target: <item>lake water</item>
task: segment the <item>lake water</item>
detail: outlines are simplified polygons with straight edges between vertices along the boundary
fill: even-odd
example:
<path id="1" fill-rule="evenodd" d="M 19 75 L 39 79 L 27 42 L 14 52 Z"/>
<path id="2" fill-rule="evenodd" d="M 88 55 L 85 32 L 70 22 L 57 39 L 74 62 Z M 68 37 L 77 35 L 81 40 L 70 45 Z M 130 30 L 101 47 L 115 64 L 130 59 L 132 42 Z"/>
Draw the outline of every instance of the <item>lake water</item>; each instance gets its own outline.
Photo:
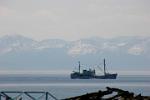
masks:
<path id="1" fill-rule="evenodd" d="M 0 91 L 16 91 L 14 90 L 23 91 L 47 91 L 51 93 L 58 98 L 61 99 L 69 97 L 76 96 L 83 94 L 89 93 L 91 92 L 95 92 L 99 90 L 105 90 L 105 87 L 109 86 L 110 87 L 115 87 L 127 90 L 133 92 L 137 94 L 148 95 L 150 95 L 150 76 L 142 76 L 134 75 L 126 76 L 128 75 L 121 76 L 117 76 L 119 77 L 115 80 L 111 79 L 77 79 L 73 80 L 69 78 L 71 77 L 64 75 L 0 75 Z"/>

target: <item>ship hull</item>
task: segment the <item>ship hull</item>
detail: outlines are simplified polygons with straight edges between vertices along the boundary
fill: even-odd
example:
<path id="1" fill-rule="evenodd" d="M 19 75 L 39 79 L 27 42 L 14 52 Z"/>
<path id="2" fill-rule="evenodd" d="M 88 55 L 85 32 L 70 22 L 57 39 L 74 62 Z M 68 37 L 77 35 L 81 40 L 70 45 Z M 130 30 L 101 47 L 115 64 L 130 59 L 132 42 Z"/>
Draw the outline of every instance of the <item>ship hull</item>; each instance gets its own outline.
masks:
<path id="1" fill-rule="evenodd" d="M 117 74 L 108 74 L 97 76 L 98 75 L 94 76 L 90 76 L 79 74 L 71 74 L 71 79 L 116 79 L 117 78 Z"/>
<path id="2" fill-rule="evenodd" d="M 71 79 L 91 79 L 95 77 L 93 76 L 86 75 L 80 74 L 76 74 L 78 73 L 74 74 L 75 73 L 71 74 Z"/>

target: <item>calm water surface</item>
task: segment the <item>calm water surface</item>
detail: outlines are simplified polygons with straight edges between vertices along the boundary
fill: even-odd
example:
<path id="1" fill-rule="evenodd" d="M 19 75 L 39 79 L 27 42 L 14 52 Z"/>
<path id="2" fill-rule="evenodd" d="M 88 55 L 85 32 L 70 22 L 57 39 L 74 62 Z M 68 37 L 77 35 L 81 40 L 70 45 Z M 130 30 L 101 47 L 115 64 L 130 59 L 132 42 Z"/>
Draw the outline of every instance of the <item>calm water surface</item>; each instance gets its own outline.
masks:
<path id="1" fill-rule="evenodd" d="M 137 94 L 141 93 L 143 95 L 150 95 L 150 76 L 142 76 L 138 75 L 134 76 L 120 76 L 115 80 L 107 79 L 109 80 L 103 79 L 77 79 L 73 80 L 68 77 L 70 76 L 62 75 L 0 75 L 0 90 L 3 91 L 11 90 L 16 91 L 14 90 L 29 91 L 34 91 L 32 90 L 39 91 L 47 91 L 51 93 L 57 97 L 57 98 L 62 99 L 68 97 L 70 97 L 88 93 L 90 92 L 94 92 L 100 90 L 105 90 L 105 87 L 109 86 L 110 87 L 115 87 L 123 89 L 134 92 Z"/>

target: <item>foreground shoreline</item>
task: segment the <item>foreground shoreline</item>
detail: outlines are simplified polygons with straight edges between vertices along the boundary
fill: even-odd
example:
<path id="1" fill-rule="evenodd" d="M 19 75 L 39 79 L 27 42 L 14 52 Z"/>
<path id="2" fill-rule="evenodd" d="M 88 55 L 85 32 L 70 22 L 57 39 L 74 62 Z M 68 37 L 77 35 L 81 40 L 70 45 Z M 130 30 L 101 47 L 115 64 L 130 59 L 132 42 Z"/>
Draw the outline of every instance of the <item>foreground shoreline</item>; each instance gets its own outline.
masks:
<path id="1" fill-rule="evenodd" d="M 105 91 L 101 91 L 101 90 L 97 92 L 89 93 L 79 96 L 68 98 L 62 100 L 150 100 L 150 96 L 143 96 L 140 94 L 137 95 L 132 92 L 131 92 L 117 88 L 114 88 L 106 87 L 107 90 Z"/>

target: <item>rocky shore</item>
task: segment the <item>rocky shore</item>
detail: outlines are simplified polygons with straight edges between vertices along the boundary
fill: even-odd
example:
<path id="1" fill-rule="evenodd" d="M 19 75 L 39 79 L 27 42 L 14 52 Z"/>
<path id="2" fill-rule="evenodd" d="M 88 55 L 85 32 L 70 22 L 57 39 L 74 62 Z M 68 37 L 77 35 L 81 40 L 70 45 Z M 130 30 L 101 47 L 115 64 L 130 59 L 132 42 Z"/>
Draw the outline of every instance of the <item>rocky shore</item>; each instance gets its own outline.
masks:
<path id="1" fill-rule="evenodd" d="M 105 91 L 101 91 L 101 90 L 97 92 L 89 93 L 79 96 L 75 97 L 67 98 L 63 100 L 150 100 L 150 96 L 141 96 L 143 95 L 139 94 L 138 95 L 133 93 L 133 92 L 126 91 L 118 88 L 114 88 L 106 87 L 107 90 Z"/>

